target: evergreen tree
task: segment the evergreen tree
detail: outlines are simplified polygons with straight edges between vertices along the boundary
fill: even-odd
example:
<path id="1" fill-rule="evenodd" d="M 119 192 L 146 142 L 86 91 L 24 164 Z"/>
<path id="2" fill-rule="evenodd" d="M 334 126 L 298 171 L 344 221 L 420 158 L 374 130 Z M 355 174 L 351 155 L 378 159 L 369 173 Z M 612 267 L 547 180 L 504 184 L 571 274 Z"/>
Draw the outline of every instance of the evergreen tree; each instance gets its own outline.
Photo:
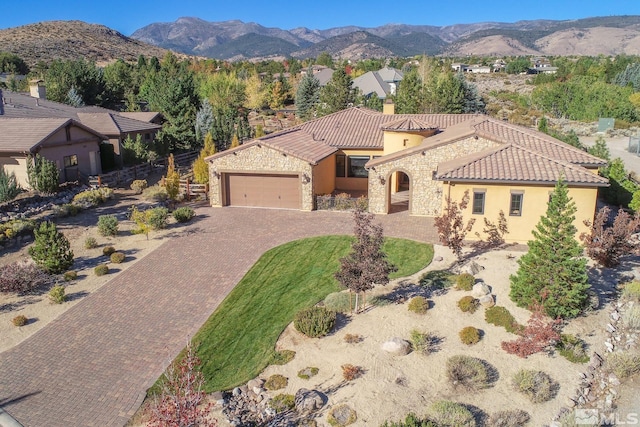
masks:
<path id="1" fill-rule="evenodd" d="M 569 196 L 566 184 L 561 178 L 551 195 L 546 212 L 533 231 L 534 239 L 528 242 L 529 251 L 518 260 L 519 268 L 515 275 L 510 276 L 511 286 L 510 297 L 519 307 L 532 307 L 538 304 L 543 306 L 546 314 L 553 318 L 559 317 L 568 318 L 577 316 L 587 303 L 589 286 L 585 260 L 582 256 L 582 248 L 576 239 L 577 230 L 574 224 L 576 209 L 575 204 Z"/>
<path id="2" fill-rule="evenodd" d="M 307 72 L 301 80 L 296 93 L 295 99 L 295 103 L 297 110 L 297 114 L 300 119 L 307 120 L 311 118 L 315 112 L 315 109 L 319 101 L 320 88 L 320 84 L 317 78 L 314 76 L 311 68 L 309 68 Z"/>
<path id="3" fill-rule="evenodd" d="M 84 101 L 83 101 L 81 96 L 77 91 L 73 85 L 69 90 L 67 94 L 66 100 L 68 104 L 77 108 L 77 107 L 81 107 L 85 105 Z"/>
<path id="4" fill-rule="evenodd" d="M 611 160 L 610 159 L 610 152 L 607 145 L 605 140 L 602 136 L 598 136 L 596 140 L 594 145 L 588 148 L 588 153 L 607 161 Z"/>
<path id="5" fill-rule="evenodd" d="M 399 83 L 396 94 L 394 98 L 395 106 L 395 112 L 398 114 L 419 114 L 424 113 L 423 87 L 421 79 L 416 69 L 413 69 L 405 74 L 401 82 Z"/>
<path id="6" fill-rule="evenodd" d="M 205 184 L 209 182 L 209 169 L 208 162 L 205 161 L 205 158 L 214 154 L 215 154 L 216 150 L 214 142 L 211 133 L 207 133 L 204 139 L 204 146 L 199 155 L 199 156 L 195 161 L 193 165 L 194 181 L 199 184 Z"/>
<path id="7" fill-rule="evenodd" d="M 28 155 L 27 160 L 27 166 L 28 182 L 32 189 L 45 193 L 54 193 L 58 191 L 59 185 L 59 171 L 54 163 L 36 153 L 35 157 Z"/>
<path id="8" fill-rule="evenodd" d="M 48 273 L 59 274 L 69 269 L 73 264 L 74 253 L 70 248 L 70 244 L 67 238 L 62 233 L 57 230 L 55 223 L 46 221 L 34 229 L 35 240 L 33 246 L 29 248 L 28 252 L 36 264 Z"/>
<path id="9" fill-rule="evenodd" d="M 213 110 L 211 104 L 208 99 L 204 99 L 201 104 L 201 106 L 196 115 L 195 125 L 195 129 L 196 139 L 198 142 L 203 141 L 206 135 L 209 134 L 213 125 Z"/>
<path id="10" fill-rule="evenodd" d="M 21 189 L 18 183 L 14 172 L 8 173 L 0 165 L 0 203 L 2 203 L 11 200 L 17 196 L 21 191 Z"/>
<path id="11" fill-rule="evenodd" d="M 176 170 L 175 165 L 174 158 L 173 154 L 170 154 L 167 161 L 167 174 L 165 180 L 165 187 L 168 196 L 170 200 L 176 200 L 179 192 L 180 178 L 179 172 Z"/>
<path id="12" fill-rule="evenodd" d="M 343 69 L 339 69 L 334 72 L 331 79 L 326 86 L 321 89 L 320 94 L 320 102 L 319 111 L 320 115 L 327 115 L 347 108 L 354 103 L 355 97 L 355 92 L 352 86 L 352 79 Z"/>

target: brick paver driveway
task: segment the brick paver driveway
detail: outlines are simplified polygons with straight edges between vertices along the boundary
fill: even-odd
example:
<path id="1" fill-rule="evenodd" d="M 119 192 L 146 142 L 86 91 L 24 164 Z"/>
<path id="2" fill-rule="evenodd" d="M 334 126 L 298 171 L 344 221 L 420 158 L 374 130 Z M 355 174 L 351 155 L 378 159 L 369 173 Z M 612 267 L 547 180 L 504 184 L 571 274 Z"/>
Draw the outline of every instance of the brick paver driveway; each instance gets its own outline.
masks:
<path id="1" fill-rule="evenodd" d="M 199 209 L 199 221 L 189 226 L 189 232 L 182 232 L 106 284 L 21 344 L 0 354 L 0 406 L 26 427 L 85 426 L 123 426 L 142 403 L 146 391 L 160 375 L 169 362 L 184 346 L 188 337 L 192 336 L 263 252 L 272 247 L 302 237 L 329 234 L 350 234 L 352 230 L 351 215 L 344 213 L 282 211 L 274 210 L 206 207 Z M 384 225 L 386 235 L 432 241 L 435 237 L 432 220 L 408 216 L 404 213 L 376 218 Z"/>

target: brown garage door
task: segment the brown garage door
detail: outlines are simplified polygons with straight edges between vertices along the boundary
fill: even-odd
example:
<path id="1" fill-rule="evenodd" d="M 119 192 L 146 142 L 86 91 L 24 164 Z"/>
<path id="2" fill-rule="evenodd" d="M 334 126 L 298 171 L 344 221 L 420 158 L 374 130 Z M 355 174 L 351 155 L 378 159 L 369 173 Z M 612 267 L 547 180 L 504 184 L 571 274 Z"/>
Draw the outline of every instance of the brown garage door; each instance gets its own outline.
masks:
<path id="1" fill-rule="evenodd" d="M 300 194 L 300 178 L 296 175 L 254 174 L 225 174 L 226 198 L 226 204 L 233 206 L 261 207 L 301 209 Z"/>

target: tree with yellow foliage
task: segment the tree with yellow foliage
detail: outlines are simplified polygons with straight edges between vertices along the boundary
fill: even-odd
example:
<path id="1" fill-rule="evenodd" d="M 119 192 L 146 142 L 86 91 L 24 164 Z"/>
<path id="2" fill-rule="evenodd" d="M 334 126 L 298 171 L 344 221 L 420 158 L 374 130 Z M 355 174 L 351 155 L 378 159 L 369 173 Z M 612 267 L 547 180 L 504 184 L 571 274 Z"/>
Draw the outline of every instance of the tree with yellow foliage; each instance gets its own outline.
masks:
<path id="1" fill-rule="evenodd" d="M 235 148 L 239 146 L 239 139 L 237 134 L 234 134 L 230 147 L 231 148 Z"/>
<path id="2" fill-rule="evenodd" d="M 200 153 L 198 158 L 195 161 L 193 165 L 194 179 L 195 183 L 202 184 L 207 184 L 209 181 L 209 168 L 208 164 L 205 160 L 205 158 L 212 155 L 216 153 L 216 148 L 211 133 L 207 133 L 204 140 L 204 146 Z"/>
<path id="3" fill-rule="evenodd" d="M 167 173 L 165 180 L 165 188 L 167 192 L 168 196 L 170 200 L 176 200 L 179 192 L 180 177 L 179 173 L 175 168 L 174 156 L 171 153 L 168 158 Z"/>

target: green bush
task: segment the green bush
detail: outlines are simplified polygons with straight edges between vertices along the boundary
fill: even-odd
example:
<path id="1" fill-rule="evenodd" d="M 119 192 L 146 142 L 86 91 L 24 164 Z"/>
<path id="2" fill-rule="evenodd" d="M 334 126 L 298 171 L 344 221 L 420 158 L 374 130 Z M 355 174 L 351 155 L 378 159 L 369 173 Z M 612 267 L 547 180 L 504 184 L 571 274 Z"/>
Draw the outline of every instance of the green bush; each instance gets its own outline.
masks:
<path id="1" fill-rule="evenodd" d="M 481 340 L 480 332 L 478 329 L 472 326 L 469 326 L 462 329 L 459 333 L 460 340 L 467 345 L 472 345 L 477 343 Z"/>
<path id="2" fill-rule="evenodd" d="M 513 375 L 512 383 L 516 391 L 518 391 L 526 395 L 532 403 L 541 403 L 552 399 L 555 395 L 555 390 L 557 389 L 557 385 L 549 376 L 549 375 L 541 371 L 540 371 L 522 369 Z"/>
<path id="3" fill-rule="evenodd" d="M 61 285 L 57 285 L 53 287 L 52 287 L 50 291 L 49 292 L 49 297 L 52 302 L 56 304 L 60 304 L 64 303 L 67 299 L 67 297 L 65 293 L 65 287 Z"/>
<path id="4" fill-rule="evenodd" d="M 107 246 L 103 248 L 103 255 L 108 256 L 109 256 L 115 252 L 116 252 L 116 249 L 112 246 Z"/>
<path id="5" fill-rule="evenodd" d="M 73 270 L 72 270 L 65 272 L 63 276 L 64 280 L 68 282 L 69 281 L 76 280 L 78 276 L 77 272 Z"/>
<path id="6" fill-rule="evenodd" d="M 135 180 L 131 183 L 130 188 L 137 194 L 142 194 L 144 190 L 148 187 L 148 184 L 146 180 Z"/>
<path id="7" fill-rule="evenodd" d="M 39 154 L 36 154 L 34 158 L 30 153 L 27 157 L 27 172 L 29 185 L 36 190 L 43 193 L 57 193 L 59 186 L 59 171 L 55 163 L 43 157 Z"/>
<path id="8" fill-rule="evenodd" d="M 489 419 L 488 425 L 492 427 L 520 427 L 526 425 L 530 419 L 530 415 L 526 412 L 522 410 L 517 409 L 515 410 L 506 410 L 500 411 L 491 415 Z"/>
<path id="9" fill-rule="evenodd" d="M 113 190 L 107 187 L 100 187 L 102 188 L 93 189 L 84 191 L 75 195 L 73 199 L 73 203 L 85 209 L 95 207 L 105 202 L 113 197 Z"/>
<path id="10" fill-rule="evenodd" d="M 195 212 L 191 207 L 187 206 L 183 206 L 178 208 L 173 211 L 173 216 L 178 223 L 184 223 L 188 222 L 195 216 Z"/>
<path id="11" fill-rule="evenodd" d="M 168 194 L 164 186 L 154 185 L 143 190 L 142 194 L 144 199 L 148 201 L 161 202 L 168 200 Z"/>
<path id="12" fill-rule="evenodd" d="M 626 326 L 631 329 L 640 329 L 640 308 L 637 304 L 633 306 L 629 307 L 626 310 L 623 315 L 623 320 Z"/>
<path id="13" fill-rule="evenodd" d="M 492 379 L 489 370 L 484 361 L 470 356 L 463 355 L 451 356 L 447 361 L 447 375 L 450 382 L 454 387 L 469 391 L 475 391 L 489 387 Z"/>
<path id="14" fill-rule="evenodd" d="M 339 404 L 341 405 L 334 406 L 329 412 L 327 416 L 327 420 L 330 425 L 336 427 L 341 427 L 352 424 L 357 420 L 357 416 L 356 412 L 345 404 Z"/>
<path id="15" fill-rule="evenodd" d="M 0 170 L 0 203 L 2 203 L 13 199 L 22 191 L 18 183 L 14 172 L 6 173 L 3 166 Z"/>
<path id="16" fill-rule="evenodd" d="M 93 237 L 87 237 L 85 240 L 84 245 L 85 249 L 92 249 L 97 247 L 99 245 L 98 244 L 97 240 Z"/>
<path id="17" fill-rule="evenodd" d="M 278 351 L 275 351 L 271 360 L 271 364 L 276 365 L 284 365 L 288 363 L 294 359 L 296 352 L 292 350 L 282 350 Z"/>
<path id="18" fill-rule="evenodd" d="M 456 289 L 467 291 L 471 291 L 475 282 L 475 277 L 468 273 L 463 273 L 455 276 L 456 284 Z"/>
<path id="19" fill-rule="evenodd" d="M 71 203 L 66 203 L 68 204 L 64 204 L 54 207 L 54 215 L 62 218 L 70 216 L 75 216 L 81 211 L 81 207 L 75 204 Z"/>
<path id="20" fill-rule="evenodd" d="M 288 411 L 295 407 L 295 403 L 294 396 L 290 394 L 278 394 L 272 398 L 269 402 L 269 407 L 277 413 Z"/>
<path id="21" fill-rule="evenodd" d="M 35 237 L 35 241 L 28 251 L 29 254 L 38 266 L 47 272 L 53 274 L 59 274 L 69 269 L 73 264 L 74 253 L 70 248 L 70 244 L 67 238 L 62 233 L 58 231 L 55 223 L 47 221 L 40 224 L 34 231 Z"/>
<path id="22" fill-rule="evenodd" d="M 319 370 L 317 367 L 308 367 L 301 370 L 297 374 L 299 378 L 307 380 L 314 376 L 318 374 Z"/>
<path id="23" fill-rule="evenodd" d="M 636 301 L 640 301 L 640 281 L 634 281 L 624 284 L 623 287 L 622 296 L 627 299 Z"/>
<path id="24" fill-rule="evenodd" d="M 12 320 L 13 325 L 19 327 L 26 325 L 28 321 L 28 319 L 26 316 L 22 315 L 15 316 Z"/>
<path id="25" fill-rule="evenodd" d="M 348 292 L 335 292 L 327 295 L 323 302 L 325 307 L 328 309 L 336 312 L 347 313 L 352 311 L 352 306 L 355 302 L 353 296 Z"/>
<path id="26" fill-rule="evenodd" d="M 294 327 L 300 332 L 309 337 L 315 338 L 325 336 L 333 330 L 336 320 L 336 312 L 323 307 L 314 307 L 300 311 L 297 313 L 294 319 Z"/>
<path id="27" fill-rule="evenodd" d="M 405 417 L 404 421 L 397 422 L 385 421 L 380 427 L 439 427 L 435 423 L 427 419 L 422 419 L 418 418 L 415 414 L 411 413 Z"/>
<path id="28" fill-rule="evenodd" d="M 454 278 L 448 270 L 434 270 L 426 272 L 421 278 L 419 282 L 420 286 L 425 287 L 436 290 L 448 288 L 452 286 L 454 282 Z"/>
<path id="29" fill-rule="evenodd" d="M 115 252 L 110 255 L 110 261 L 115 264 L 119 264 L 125 261 L 126 255 L 122 252 Z"/>
<path id="30" fill-rule="evenodd" d="M 489 323 L 497 326 L 501 326 L 505 328 L 508 332 L 513 333 L 517 333 L 521 329 L 521 325 L 518 324 L 515 319 L 511 314 L 505 307 L 499 306 L 493 306 L 485 310 L 485 320 Z"/>
<path id="31" fill-rule="evenodd" d="M 109 267 L 105 264 L 100 264 L 94 268 L 94 272 L 96 275 L 97 276 L 102 276 L 108 274 L 109 270 Z"/>
<path id="32" fill-rule="evenodd" d="M 147 215 L 148 223 L 152 230 L 158 230 L 166 228 L 168 219 L 169 213 L 168 209 L 163 207 L 158 207 L 145 211 L 146 215 Z"/>
<path id="33" fill-rule="evenodd" d="M 425 297 L 421 296 L 416 296 L 411 299 L 408 305 L 408 310 L 415 313 L 420 314 L 424 314 L 428 311 L 429 305 L 429 301 Z"/>
<path id="34" fill-rule="evenodd" d="M 413 351 L 424 355 L 428 355 L 433 351 L 434 343 L 438 339 L 434 334 L 429 332 L 425 333 L 415 329 L 410 331 L 410 340 L 412 347 Z"/>
<path id="35" fill-rule="evenodd" d="M 464 312 L 474 313 L 476 311 L 480 304 L 479 305 L 479 300 L 471 296 L 465 296 L 460 299 L 457 304 L 461 311 Z"/>
<path id="36" fill-rule="evenodd" d="M 288 379 L 280 374 L 271 375 L 265 382 L 264 387 L 268 390 L 278 390 L 286 387 L 288 383 Z"/>
<path id="37" fill-rule="evenodd" d="M 98 219 L 97 225 L 99 234 L 103 236 L 117 236 L 118 230 L 118 220 L 115 215 L 100 215 Z"/>
<path id="38" fill-rule="evenodd" d="M 586 350 L 586 343 L 581 339 L 569 334 L 561 334 L 561 338 L 556 345 L 556 348 L 560 354 L 572 363 L 585 363 L 589 361 L 589 357 Z"/>
<path id="39" fill-rule="evenodd" d="M 476 423 L 475 419 L 471 411 L 462 404 L 450 401 L 443 400 L 435 402 L 431 405 L 430 410 L 431 417 L 437 426 L 442 427 L 475 427 Z"/>
<path id="40" fill-rule="evenodd" d="M 606 368 L 615 374 L 618 378 L 623 379 L 628 378 L 640 372 L 640 355 L 635 355 L 624 352 L 615 352 L 608 355 L 606 359 Z"/>
<path id="41" fill-rule="evenodd" d="M 15 237 L 21 234 L 26 234 L 31 232 L 35 229 L 36 225 L 35 220 L 13 219 L 1 224 L 0 225 L 0 241 L 2 241 L 2 237 L 11 238 Z"/>

